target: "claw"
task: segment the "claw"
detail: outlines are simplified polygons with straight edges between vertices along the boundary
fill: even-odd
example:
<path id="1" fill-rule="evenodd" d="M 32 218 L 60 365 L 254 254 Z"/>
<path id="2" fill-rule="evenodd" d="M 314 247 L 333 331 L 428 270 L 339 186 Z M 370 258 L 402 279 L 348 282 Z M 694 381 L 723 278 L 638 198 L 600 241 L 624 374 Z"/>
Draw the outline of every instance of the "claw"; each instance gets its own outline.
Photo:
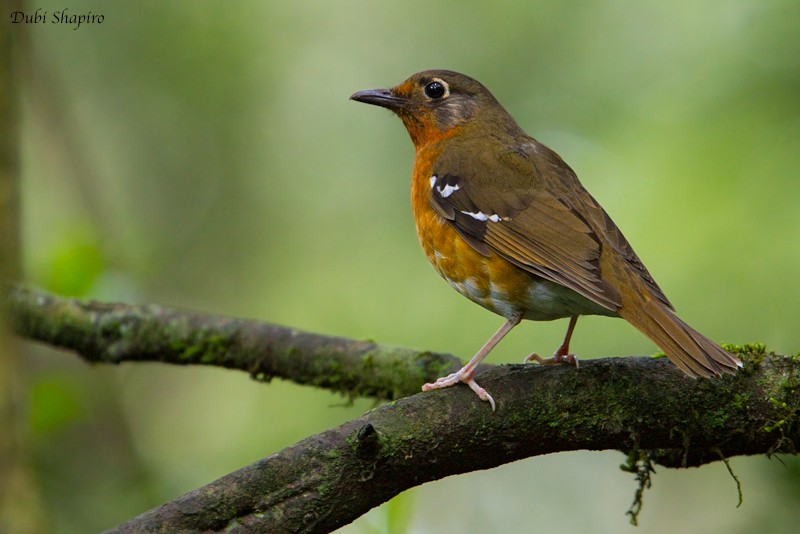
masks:
<path id="1" fill-rule="evenodd" d="M 543 358 L 534 352 L 525 358 L 524 363 L 532 361 L 536 361 L 541 364 L 546 364 L 568 363 L 573 365 L 577 368 L 579 368 L 578 358 L 573 354 L 569 354 L 569 343 L 577 321 L 578 316 L 576 315 L 571 317 L 564 340 L 559 348 L 555 352 L 551 358 Z"/>
<path id="2" fill-rule="evenodd" d="M 522 313 L 518 313 L 507 320 L 484 345 L 472 359 L 458 371 L 449 375 L 442 377 L 431 383 L 427 383 L 422 386 L 422 391 L 428 391 L 452 386 L 460 382 L 462 382 L 469 386 L 478 396 L 482 400 L 490 403 L 493 413 L 496 409 L 496 405 L 494 399 L 486 391 L 486 390 L 478 385 L 473 378 L 476 369 L 481 362 L 498 342 L 512 329 L 522 320 Z"/>
<path id="3" fill-rule="evenodd" d="M 490 394 L 483 388 L 476 383 L 471 372 L 463 372 L 464 368 L 459 371 L 438 379 L 433 383 L 427 383 L 422 386 L 422 391 L 431 391 L 436 389 L 440 389 L 452 386 L 459 382 L 462 382 L 469 386 L 477 395 L 482 400 L 490 403 L 493 412 L 496 411 L 496 405 L 494 400 Z"/>
<path id="4" fill-rule="evenodd" d="M 573 365 L 577 368 L 579 368 L 579 359 L 573 354 L 561 354 L 557 351 L 551 358 L 543 358 L 535 353 L 530 354 L 529 356 L 525 358 L 524 363 L 535 361 L 541 364 L 547 365 L 552 364 L 567 363 Z"/>
<path id="5" fill-rule="evenodd" d="M 481 400 L 489 402 L 494 413 L 496 410 L 496 405 L 494 400 L 490 394 L 483 388 L 476 383 L 473 378 L 465 382 L 477 395 Z"/>

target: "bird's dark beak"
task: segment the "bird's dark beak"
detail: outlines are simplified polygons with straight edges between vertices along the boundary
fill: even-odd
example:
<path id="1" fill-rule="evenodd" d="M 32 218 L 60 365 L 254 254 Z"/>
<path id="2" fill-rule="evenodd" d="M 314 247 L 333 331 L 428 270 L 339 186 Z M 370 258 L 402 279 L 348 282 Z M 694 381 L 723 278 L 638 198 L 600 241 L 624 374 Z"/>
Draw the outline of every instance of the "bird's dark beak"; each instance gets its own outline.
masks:
<path id="1" fill-rule="evenodd" d="M 393 111 L 397 111 L 404 108 L 409 104 L 406 98 L 393 94 L 391 90 L 387 89 L 372 89 L 357 92 L 351 95 L 349 99 L 386 108 Z"/>

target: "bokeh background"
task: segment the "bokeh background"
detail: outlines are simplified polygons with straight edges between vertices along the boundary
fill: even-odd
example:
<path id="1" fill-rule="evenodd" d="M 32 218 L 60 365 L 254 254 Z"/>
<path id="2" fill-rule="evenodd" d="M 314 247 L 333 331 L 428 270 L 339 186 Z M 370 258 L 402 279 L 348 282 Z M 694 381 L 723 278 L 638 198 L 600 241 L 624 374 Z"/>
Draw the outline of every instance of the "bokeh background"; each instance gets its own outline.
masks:
<path id="1" fill-rule="evenodd" d="M 413 148 L 400 122 L 385 111 L 347 101 L 355 90 L 393 85 L 419 69 L 450 68 L 481 79 L 530 134 L 559 152 L 618 223 L 686 321 L 717 341 L 760 342 L 783 354 L 800 351 L 800 148 L 800 3 L 794 0 L 632 2 L 622 1 L 522 2 L 228 1 L 117 2 L 40 0 L 26 9 L 104 15 L 103 24 L 31 24 L 15 27 L 24 46 L 20 57 L 24 274 L 27 282 L 61 294 L 125 302 L 149 302 L 261 319 L 307 330 L 471 356 L 502 321 L 459 296 L 437 277 L 418 248 L 408 201 Z M 313 434 L 351 419 L 374 405 L 283 382 L 256 383 L 240 372 L 158 365 L 87 366 L 70 354 L 25 344 L 22 395 L 27 465 L 36 482 L 30 524 L 44 532 L 93 532 L 113 525 Z M 737 487 L 722 463 L 685 471 L 659 469 L 635 530 L 625 515 L 636 487 L 632 476 L 619 470 L 620 452 L 581 452 L 530 459 L 500 468 L 447 479 L 411 490 L 342 529 L 342 533 L 407 532 L 794 532 L 800 518 L 800 464 L 793 458 L 734 458 L 730 463 L 743 484 L 744 504 L 737 509 Z M 582 358 L 653 353 L 657 348 L 623 321 L 586 317 L 577 328 L 572 347 Z M 521 325 L 489 358 L 493 363 L 516 362 L 533 350 L 546 353 L 559 345 L 567 321 Z"/>

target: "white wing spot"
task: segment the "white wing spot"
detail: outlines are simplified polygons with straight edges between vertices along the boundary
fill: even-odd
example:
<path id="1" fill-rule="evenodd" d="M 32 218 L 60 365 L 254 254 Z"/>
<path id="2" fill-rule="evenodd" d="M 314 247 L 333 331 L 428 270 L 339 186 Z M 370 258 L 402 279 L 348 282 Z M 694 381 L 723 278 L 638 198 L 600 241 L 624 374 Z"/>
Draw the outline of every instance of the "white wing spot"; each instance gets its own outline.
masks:
<path id="1" fill-rule="evenodd" d="M 499 222 L 504 219 L 502 219 L 499 215 L 495 214 L 489 215 L 488 216 L 482 212 L 470 212 L 461 210 L 463 211 L 460 212 L 482 222 L 483 221 Z"/>
<path id="2" fill-rule="evenodd" d="M 430 178 L 430 185 L 431 189 L 433 188 L 436 183 L 437 179 L 437 177 L 436 175 L 432 175 Z"/>
<path id="3" fill-rule="evenodd" d="M 460 189 L 460 184 L 450 185 L 449 184 L 442 188 L 437 186 L 437 189 L 443 198 L 447 198 L 454 192 Z"/>

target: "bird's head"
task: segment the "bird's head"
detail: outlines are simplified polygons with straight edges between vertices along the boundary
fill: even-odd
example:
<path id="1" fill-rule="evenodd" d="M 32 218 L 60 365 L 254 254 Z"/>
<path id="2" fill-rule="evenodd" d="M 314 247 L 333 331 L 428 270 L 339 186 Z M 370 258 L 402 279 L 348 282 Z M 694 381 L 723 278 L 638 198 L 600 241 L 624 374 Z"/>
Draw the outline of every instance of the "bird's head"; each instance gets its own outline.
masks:
<path id="1" fill-rule="evenodd" d="M 466 75 L 446 70 L 427 70 L 415 74 L 397 86 L 387 89 L 373 89 L 355 92 L 350 99 L 386 108 L 392 111 L 401 118 L 415 145 L 419 147 L 451 135 L 462 128 L 499 128 L 507 131 L 512 128 L 518 130 L 517 125 L 495 98 L 480 82 Z"/>

